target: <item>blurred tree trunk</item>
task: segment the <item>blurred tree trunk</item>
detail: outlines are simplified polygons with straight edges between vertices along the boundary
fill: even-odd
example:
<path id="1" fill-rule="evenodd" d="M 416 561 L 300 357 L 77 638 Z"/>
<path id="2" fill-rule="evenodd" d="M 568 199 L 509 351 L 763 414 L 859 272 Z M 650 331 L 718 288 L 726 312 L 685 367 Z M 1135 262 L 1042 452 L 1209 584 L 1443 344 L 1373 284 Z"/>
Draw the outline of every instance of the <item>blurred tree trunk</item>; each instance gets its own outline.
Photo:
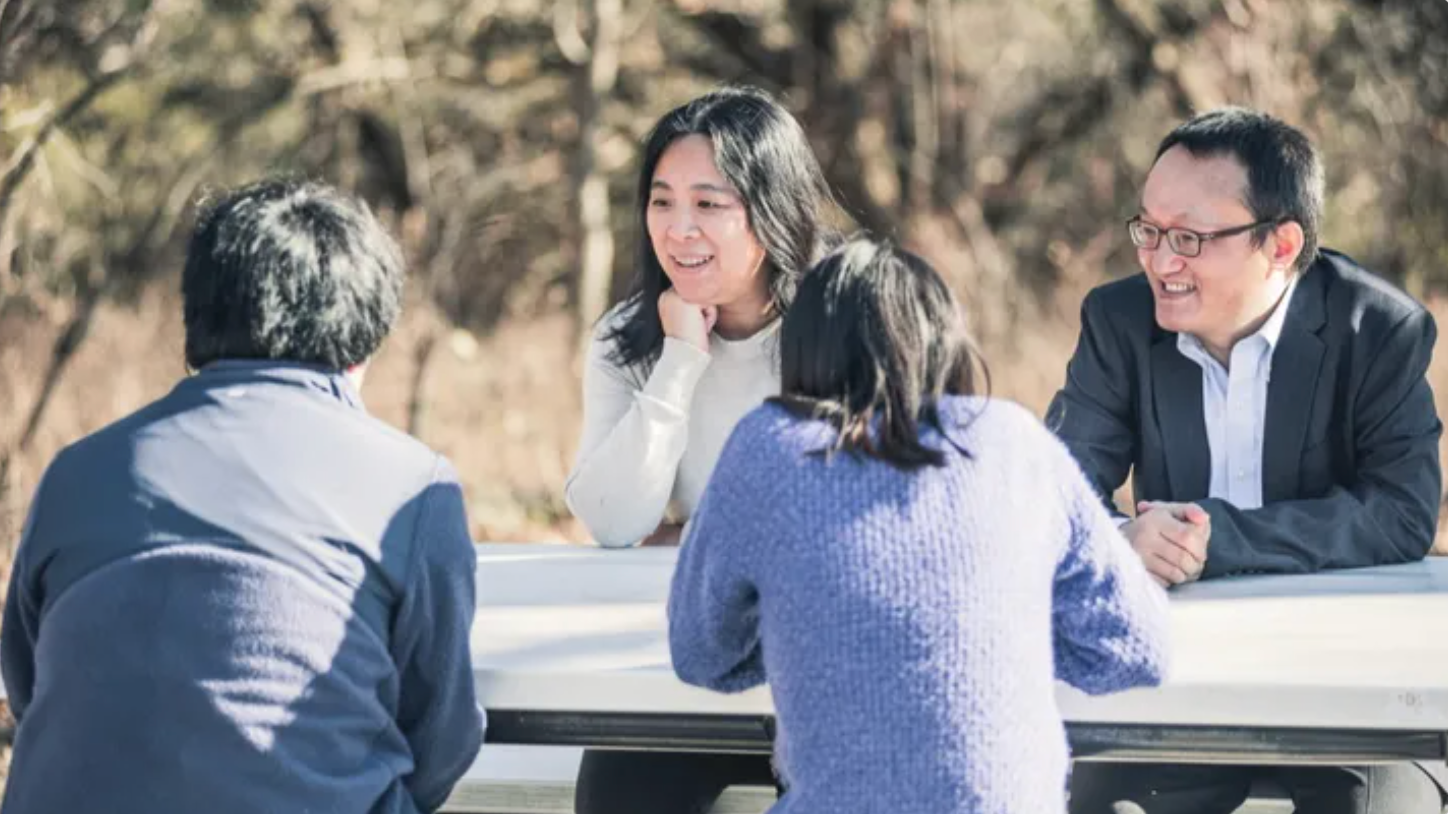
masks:
<path id="1" fill-rule="evenodd" d="M 577 272 L 574 303 L 575 348 L 585 349 L 593 326 L 606 307 L 611 287 L 615 248 L 612 232 L 608 177 L 600 167 L 598 154 L 602 111 L 617 82 L 620 42 L 623 25 L 623 0 L 586 0 L 591 26 L 591 39 L 585 43 L 577 27 L 577 5 L 561 2 L 556 25 L 560 47 L 575 65 L 573 89 L 578 122 L 577 145 L 572 164 L 572 181 L 576 194 L 573 212 L 577 259 Z"/>
<path id="2" fill-rule="evenodd" d="M 21 72 L 24 53 L 28 46 L 34 41 L 35 33 L 39 28 L 38 3 L 33 0 L 0 0 L 0 85 L 8 84 L 16 80 Z"/>

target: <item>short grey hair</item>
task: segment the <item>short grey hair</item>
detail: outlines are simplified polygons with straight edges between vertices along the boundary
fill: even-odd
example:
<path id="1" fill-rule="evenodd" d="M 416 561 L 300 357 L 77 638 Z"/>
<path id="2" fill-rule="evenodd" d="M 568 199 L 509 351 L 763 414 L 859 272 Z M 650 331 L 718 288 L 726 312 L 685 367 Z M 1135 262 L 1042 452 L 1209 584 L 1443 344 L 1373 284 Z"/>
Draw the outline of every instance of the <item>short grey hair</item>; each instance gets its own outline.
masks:
<path id="1" fill-rule="evenodd" d="M 194 370 L 219 359 L 257 359 L 297 362 L 344 370 L 368 360 L 377 350 L 400 316 L 405 267 L 399 248 L 363 202 L 318 182 L 271 178 L 223 194 L 204 207 L 190 241 L 182 279 L 186 362 Z"/>

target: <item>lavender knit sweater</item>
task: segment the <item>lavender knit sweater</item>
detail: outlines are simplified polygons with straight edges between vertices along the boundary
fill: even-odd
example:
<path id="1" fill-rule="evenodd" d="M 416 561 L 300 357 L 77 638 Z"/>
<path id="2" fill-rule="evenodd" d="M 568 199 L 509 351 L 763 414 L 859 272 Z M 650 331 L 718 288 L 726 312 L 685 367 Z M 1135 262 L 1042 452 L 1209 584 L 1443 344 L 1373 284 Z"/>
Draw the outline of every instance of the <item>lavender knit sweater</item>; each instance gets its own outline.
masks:
<path id="1" fill-rule="evenodd" d="M 1027 411 L 1008 402 L 949 397 L 942 406 L 945 427 L 974 457 L 957 455 L 934 430 L 924 430 L 925 442 L 948 451 L 948 465 L 907 473 L 878 461 L 837 454 L 829 461 L 806 453 L 831 443 L 833 430 L 767 404 L 742 419 L 727 444 L 682 546 L 669 604 L 670 640 L 675 671 L 688 683 L 732 693 L 769 681 L 780 726 L 775 755 L 788 791 L 772 811 L 778 814 L 998 814 L 1063 812 L 1069 753 L 1054 696 L 1053 677 L 1095 694 L 1159 683 L 1166 663 L 1167 602 L 1098 501 L 1064 447 Z"/>

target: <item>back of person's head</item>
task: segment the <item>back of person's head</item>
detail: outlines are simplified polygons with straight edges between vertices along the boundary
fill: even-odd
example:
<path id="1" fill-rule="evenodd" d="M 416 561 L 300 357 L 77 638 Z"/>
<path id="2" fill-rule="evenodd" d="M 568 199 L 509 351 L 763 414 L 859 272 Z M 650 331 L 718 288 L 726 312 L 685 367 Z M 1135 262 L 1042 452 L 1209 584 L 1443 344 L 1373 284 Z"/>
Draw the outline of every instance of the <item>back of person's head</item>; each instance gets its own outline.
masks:
<path id="1" fill-rule="evenodd" d="M 1324 173 L 1317 149 L 1302 131 L 1265 113 L 1238 107 L 1227 107 L 1201 114 L 1180 125 L 1162 140 L 1156 158 L 1179 145 L 1197 158 L 1232 157 L 1245 169 L 1248 181 L 1245 204 L 1257 221 L 1271 221 L 1273 225 L 1295 220 L 1304 232 L 1303 248 L 1296 262 L 1298 271 L 1305 270 L 1316 258 L 1324 212 Z M 1253 232 L 1254 246 L 1260 246 L 1273 226 L 1267 225 Z"/>
<path id="2" fill-rule="evenodd" d="M 636 276 L 629 296 L 630 316 L 612 335 L 615 362 L 626 364 L 654 361 L 662 349 L 664 334 L 655 303 L 670 283 L 652 245 L 647 224 L 647 210 L 658 164 L 667 149 L 682 138 L 697 135 L 710 140 L 716 167 L 743 200 L 752 233 L 764 250 L 771 310 L 780 315 L 789 309 L 800 275 L 821 256 L 833 239 L 833 222 L 838 215 L 831 191 L 802 127 L 788 111 L 768 93 L 752 87 L 725 87 L 697 98 L 668 112 L 655 124 L 645 140 L 636 188 Z"/>
<path id="3" fill-rule="evenodd" d="M 970 335 L 959 303 L 939 274 L 922 258 L 885 242 L 857 238 L 836 249 L 805 275 L 781 330 L 781 394 L 775 401 L 796 414 L 825 420 L 839 429 L 837 448 L 878 458 L 905 469 L 944 464 L 944 454 L 920 441 L 921 424 L 940 430 L 947 443 L 956 446 L 941 423 L 938 404 L 945 395 L 983 395 L 989 390 L 988 373 Z"/>
<path id="4" fill-rule="evenodd" d="M 342 371 L 363 363 L 376 352 L 400 315 L 404 265 L 399 248 L 362 202 L 320 183 L 294 180 L 266 180 L 223 194 L 204 207 L 190 242 L 182 279 L 186 362 L 193 370 L 220 359 L 270 360 L 312 364 Z"/>

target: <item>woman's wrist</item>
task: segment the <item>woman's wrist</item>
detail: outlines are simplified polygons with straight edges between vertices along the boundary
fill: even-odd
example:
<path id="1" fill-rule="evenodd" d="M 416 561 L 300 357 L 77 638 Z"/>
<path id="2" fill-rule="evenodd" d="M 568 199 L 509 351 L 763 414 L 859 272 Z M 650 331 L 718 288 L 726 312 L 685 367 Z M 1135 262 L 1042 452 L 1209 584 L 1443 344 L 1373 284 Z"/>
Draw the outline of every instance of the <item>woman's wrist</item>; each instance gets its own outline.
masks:
<path id="1" fill-rule="evenodd" d="M 666 336 L 662 351 L 643 389 L 644 394 L 658 400 L 685 410 L 697 385 L 711 360 L 710 354 L 689 342 Z"/>

